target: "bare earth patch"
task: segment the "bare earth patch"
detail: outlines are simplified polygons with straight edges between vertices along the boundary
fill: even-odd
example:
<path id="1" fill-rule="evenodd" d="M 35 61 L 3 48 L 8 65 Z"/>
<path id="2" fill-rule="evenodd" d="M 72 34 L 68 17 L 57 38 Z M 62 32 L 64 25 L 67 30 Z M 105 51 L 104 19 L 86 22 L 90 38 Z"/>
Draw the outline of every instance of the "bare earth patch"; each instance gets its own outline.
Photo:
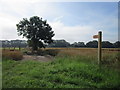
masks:
<path id="1" fill-rule="evenodd" d="M 22 60 L 32 60 L 45 62 L 54 60 L 53 59 L 53 57 L 49 55 L 44 56 L 34 55 L 24 55 Z"/>

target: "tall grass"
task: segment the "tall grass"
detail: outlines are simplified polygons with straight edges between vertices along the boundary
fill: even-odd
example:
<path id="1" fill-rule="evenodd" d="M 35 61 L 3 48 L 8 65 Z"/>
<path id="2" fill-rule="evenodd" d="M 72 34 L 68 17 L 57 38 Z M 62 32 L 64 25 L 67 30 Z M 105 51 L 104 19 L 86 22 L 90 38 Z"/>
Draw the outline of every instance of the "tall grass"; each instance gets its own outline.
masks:
<path id="1" fill-rule="evenodd" d="M 23 54 L 19 51 L 17 50 L 13 51 L 7 50 L 2 50 L 2 58 L 10 59 L 17 60 L 21 60 L 23 58 Z"/>
<path id="2" fill-rule="evenodd" d="M 80 59 L 85 58 L 83 60 L 87 62 L 91 62 L 92 60 L 93 63 L 97 63 L 98 59 L 98 50 L 97 49 L 93 49 L 87 48 L 89 49 L 69 49 L 63 50 L 65 49 L 60 50 L 59 54 L 56 56 L 63 57 L 67 56 L 73 58 L 77 57 L 78 58 L 82 58 Z M 110 51 L 113 49 L 103 49 L 102 52 L 102 64 L 111 66 L 112 65 L 116 66 L 117 65 L 120 63 L 119 58 L 119 56 L 120 52 L 116 51 Z"/>

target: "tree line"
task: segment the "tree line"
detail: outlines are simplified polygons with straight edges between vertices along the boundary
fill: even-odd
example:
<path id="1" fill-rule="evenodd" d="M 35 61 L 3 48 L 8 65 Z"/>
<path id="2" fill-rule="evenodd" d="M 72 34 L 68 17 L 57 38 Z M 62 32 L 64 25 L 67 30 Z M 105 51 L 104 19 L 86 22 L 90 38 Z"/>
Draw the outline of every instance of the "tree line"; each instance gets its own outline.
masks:
<path id="1" fill-rule="evenodd" d="M 53 42 L 49 44 L 45 45 L 47 44 L 44 45 L 48 48 L 51 47 L 71 47 L 82 48 L 86 48 L 84 47 L 89 48 L 97 48 L 98 46 L 98 41 L 95 40 L 87 42 L 86 44 L 83 42 L 75 42 L 71 44 L 65 40 L 64 39 L 62 40 L 53 40 Z M 25 48 L 30 46 L 28 42 L 29 41 L 23 40 L 9 40 L 11 41 L 7 40 L 0 40 L 0 43 L 1 47 L 6 48 L 6 47 L 11 48 L 12 47 L 17 48 L 15 47 Z M 116 41 L 115 43 L 112 43 L 108 41 L 102 41 L 102 48 L 119 48 L 120 46 L 120 41 Z"/>
<path id="2" fill-rule="evenodd" d="M 95 40 L 87 42 L 86 44 L 83 42 L 75 42 L 71 44 L 68 42 L 64 40 L 54 40 L 53 43 L 50 44 L 46 47 L 79 47 L 77 48 L 81 47 L 80 48 L 84 47 L 91 48 L 97 48 L 98 46 L 98 41 Z M 120 41 L 116 41 L 115 43 L 112 43 L 108 41 L 102 41 L 102 48 L 119 48 L 120 46 Z"/>
<path id="3" fill-rule="evenodd" d="M 26 48 L 28 45 L 26 40 L 9 40 L 11 41 L 7 40 L 0 40 L 0 47 L 7 48 L 13 48 L 11 47 L 18 48 L 18 47 L 21 48 Z"/>

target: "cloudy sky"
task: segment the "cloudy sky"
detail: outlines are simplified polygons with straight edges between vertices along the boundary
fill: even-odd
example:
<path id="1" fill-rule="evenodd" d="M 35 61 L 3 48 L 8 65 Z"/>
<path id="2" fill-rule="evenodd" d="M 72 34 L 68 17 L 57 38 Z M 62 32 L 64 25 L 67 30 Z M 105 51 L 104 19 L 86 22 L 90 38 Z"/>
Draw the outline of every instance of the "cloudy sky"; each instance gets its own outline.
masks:
<path id="1" fill-rule="evenodd" d="M 102 31 L 103 33 L 103 40 L 105 41 L 107 40 L 111 42 L 114 42 L 118 40 L 118 4 L 117 0 L 116 1 L 116 2 L 72 2 L 42 2 L 38 0 L 0 0 L 0 40 L 4 40 L 19 39 L 23 39 L 23 38 L 17 35 L 16 24 L 21 20 L 24 18 L 28 18 L 28 19 L 33 16 L 37 16 L 41 17 L 49 23 L 52 28 L 53 32 L 54 30 L 55 35 L 53 39 L 65 39 L 65 40 L 70 42 L 71 43 L 80 41 L 82 42 L 86 42 L 94 40 L 92 36 L 98 33 L 98 31 Z"/>

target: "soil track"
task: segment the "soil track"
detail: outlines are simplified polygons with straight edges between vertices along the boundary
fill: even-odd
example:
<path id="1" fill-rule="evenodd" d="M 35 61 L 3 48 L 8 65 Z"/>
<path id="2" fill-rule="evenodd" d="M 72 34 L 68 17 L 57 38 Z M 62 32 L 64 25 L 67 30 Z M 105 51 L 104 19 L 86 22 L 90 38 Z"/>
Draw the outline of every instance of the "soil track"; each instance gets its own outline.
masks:
<path id="1" fill-rule="evenodd" d="M 53 59 L 53 57 L 49 55 L 44 56 L 32 55 L 24 55 L 22 60 L 32 60 L 45 62 L 52 61 Z"/>

